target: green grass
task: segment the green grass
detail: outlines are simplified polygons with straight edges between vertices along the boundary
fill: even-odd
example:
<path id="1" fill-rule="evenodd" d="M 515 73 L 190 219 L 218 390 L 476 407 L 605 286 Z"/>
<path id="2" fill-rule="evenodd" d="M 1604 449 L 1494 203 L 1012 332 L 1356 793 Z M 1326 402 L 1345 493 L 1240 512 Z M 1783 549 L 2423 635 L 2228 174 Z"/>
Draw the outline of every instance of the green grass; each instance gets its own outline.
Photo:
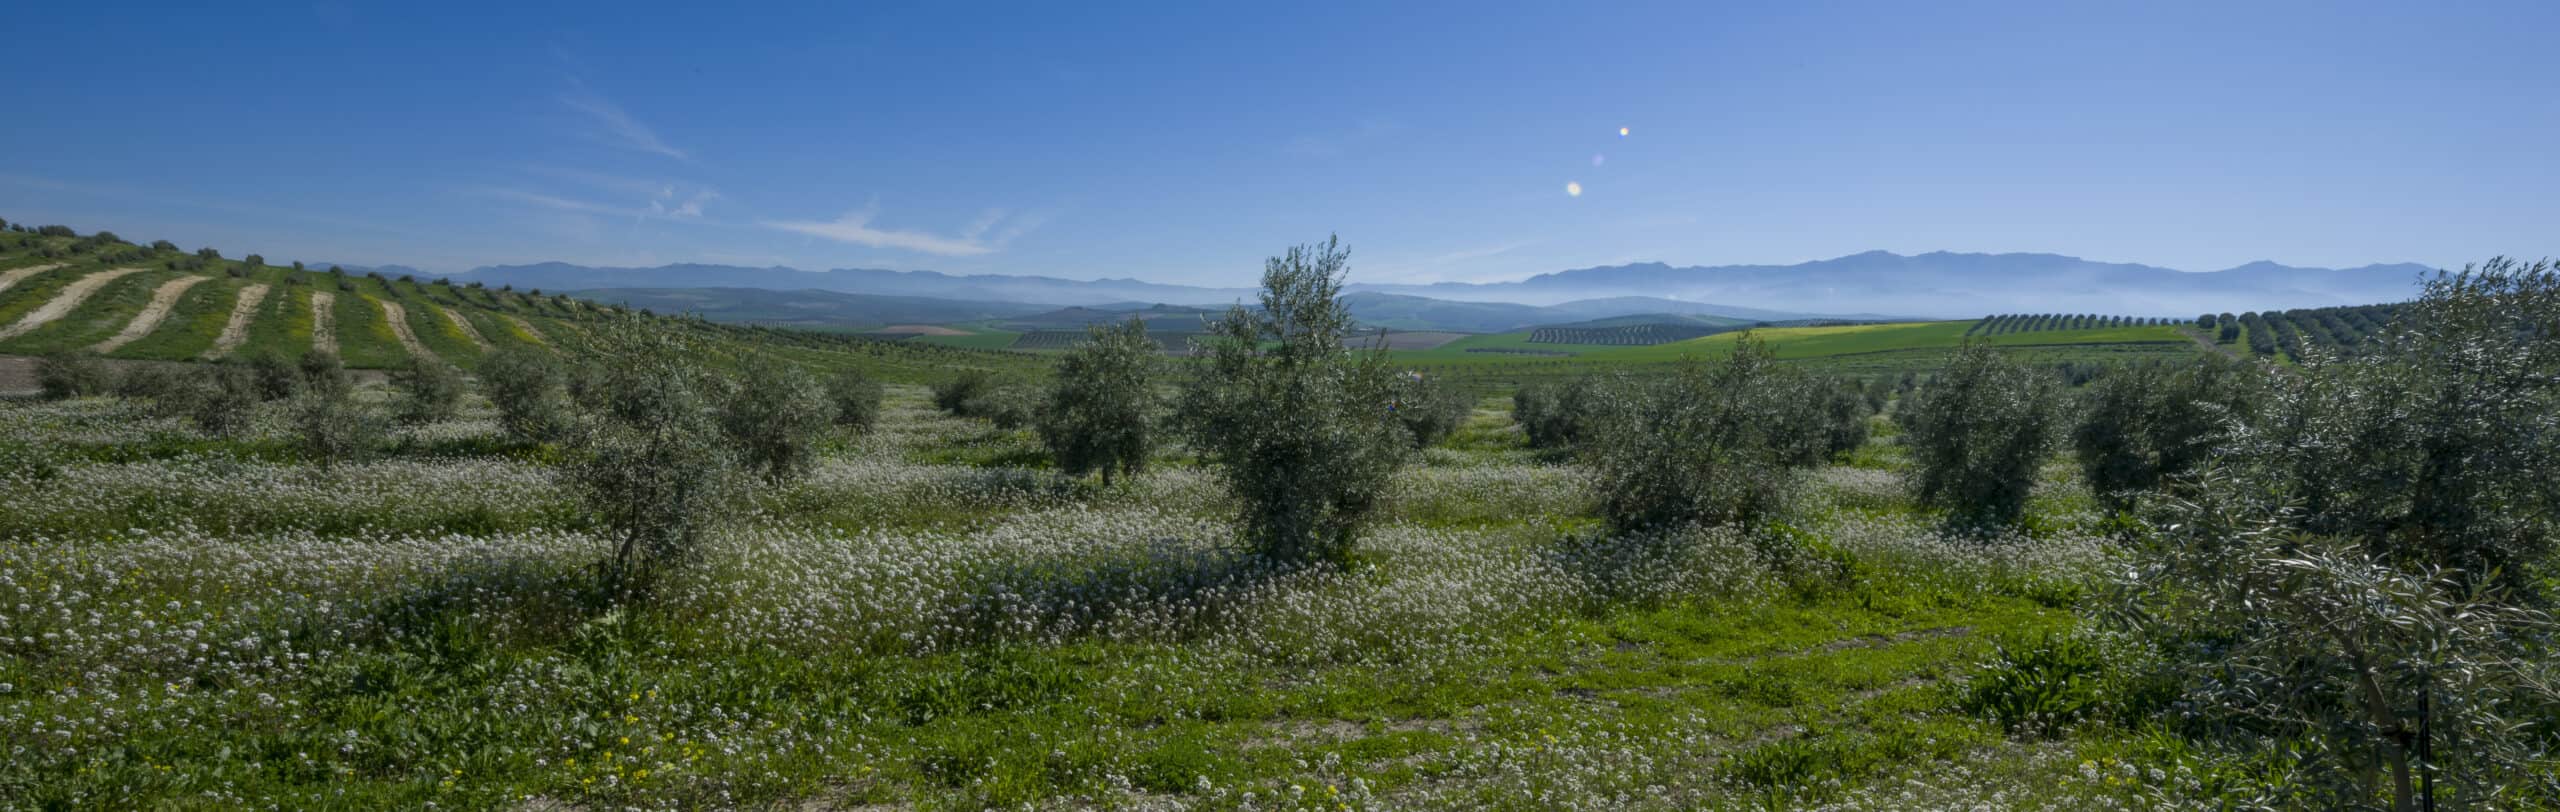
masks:
<path id="1" fill-rule="evenodd" d="M 389 368 L 405 363 L 409 356 L 394 334 L 376 297 L 380 295 L 380 286 L 364 284 L 367 280 L 359 280 L 354 291 L 337 290 L 333 306 L 333 325 L 341 358 L 347 366 L 358 368 Z"/>
<path id="2" fill-rule="evenodd" d="M 284 358 L 299 358 L 312 349 L 315 320 L 312 304 L 313 284 L 290 285 L 274 282 L 250 322 L 244 342 L 235 352 L 235 356 L 244 358 L 268 355 Z"/>
<path id="3" fill-rule="evenodd" d="M 1012 346 L 1023 333 L 992 328 L 962 327 L 957 329 L 973 330 L 970 334 L 958 336 L 920 335 L 905 339 L 903 342 L 969 349 L 988 350 L 1004 350 Z"/>
<path id="4" fill-rule="evenodd" d="M 245 283 L 226 277 L 216 277 L 194 285 L 183 294 L 170 314 L 150 333 L 117 351 L 116 356 L 160 360 L 190 360 L 211 348 L 218 338 Z"/>
<path id="5" fill-rule="evenodd" d="M 85 349 L 118 333 L 146 306 L 154 290 L 162 284 L 183 276 L 174 272 L 147 270 L 124 275 L 96 289 L 72 311 L 55 321 L 0 344 L 0 351 L 28 354 L 42 354 Z M 14 287 L 9 294 L 18 293 Z"/>

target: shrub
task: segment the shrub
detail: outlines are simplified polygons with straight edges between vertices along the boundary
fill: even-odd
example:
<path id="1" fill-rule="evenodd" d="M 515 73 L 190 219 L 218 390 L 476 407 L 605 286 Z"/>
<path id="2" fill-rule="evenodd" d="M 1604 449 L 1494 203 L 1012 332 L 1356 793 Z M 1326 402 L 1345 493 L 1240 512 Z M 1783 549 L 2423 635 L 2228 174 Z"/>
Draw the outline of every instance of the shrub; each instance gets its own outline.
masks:
<path id="1" fill-rule="evenodd" d="M 1463 392 L 1440 381 L 1428 378 L 1417 372 L 1409 371 L 1396 377 L 1389 408 L 1410 435 L 1414 448 L 1428 447 L 1453 433 L 1471 411 L 1474 399 Z"/>
<path id="2" fill-rule="evenodd" d="M 1107 487 L 1117 472 L 1134 475 L 1143 471 L 1154 444 L 1157 403 L 1153 384 L 1161 350 L 1147 335 L 1145 321 L 1133 316 L 1124 325 L 1090 327 L 1087 340 L 1069 349 L 1060 362 L 1038 416 L 1038 433 L 1060 470 L 1075 477 L 1098 471 Z"/>
<path id="3" fill-rule="evenodd" d="M 1867 442 L 1871 431 L 1870 420 L 1882 407 L 1882 392 L 1868 387 L 1853 379 L 1834 379 L 1814 386 L 1814 394 L 1820 398 L 1823 440 L 1821 457 L 1826 460 L 1861 447 Z"/>
<path id="4" fill-rule="evenodd" d="M 1191 442 L 1213 465 L 1240 506 L 1243 534 L 1254 552 L 1285 565 L 1346 561 L 1357 535 L 1393 474 L 1410 456 L 1410 435 L 1387 408 L 1393 389 L 1382 352 L 1352 353 L 1343 342 L 1353 318 L 1338 298 L 1348 259 L 1335 240 L 1296 248 L 1266 262 L 1258 311 L 1237 306 L 1213 324 L 1204 339 L 1206 355 L 1184 393 L 1180 417 Z"/>
<path id="5" fill-rule="evenodd" d="M 188 415 L 205 432 L 216 435 L 234 435 L 247 426 L 263 396 L 255 370 L 241 364 L 215 363 L 200 367 L 187 390 L 185 405 Z"/>
<path id="6" fill-rule="evenodd" d="M 931 387 L 932 401 L 938 409 L 956 416 L 963 416 L 965 405 L 974 399 L 979 398 L 994 387 L 993 377 L 984 370 L 966 370 L 954 377 L 935 384 Z"/>
<path id="7" fill-rule="evenodd" d="M 612 542 L 612 551 L 597 565 L 603 588 L 618 601 L 645 598 L 660 574 L 698 559 L 707 532 L 727 515 L 733 466 L 719 426 L 704 401 L 704 374 L 692 363 L 699 350 L 680 334 L 642 323 L 624 322 L 598 328 L 595 338 L 602 355 L 616 360 L 600 368 L 591 392 L 597 409 L 597 423 L 579 436 L 573 461 L 562 474 Z"/>
<path id="8" fill-rule="evenodd" d="M 463 379 L 456 370 L 438 360 L 414 356 L 408 363 L 394 370 L 390 376 L 390 383 L 403 393 L 397 407 L 397 417 L 402 423 L 421 424 L 452 419 L 459 411 L 464 391 Z"/>
<path id="9" fill-rule="evenodd" d="M 542 351 L 520 347 L 510 347 L 487 356 L 481 363 L 479 375 L 484 393 L 498 412 L 501 425 L 512 437 L 529 442 L 556 442 L 565 438 L 575 424 L 565 380 L 568 376 L 557 360 Z"/>
<path id="10" fill-rule="evenodd" d="M 1966 687 L 1960 703 L 1969 712 L 1996 722 L 2011 732 L 2051 733 L 2096 711 L 2104 699 L 2102 688 L 2108 664 L 2098 646 L 2081 636 L 2049 633 L 2035 637 L 1995 641 L 1992 660 Z"/>
<path id="11" fill-rule="evenodd" d="M 1586 377 L 1567 382 L 1542 382 L 1525 385 L 1513 394 L 1513 419 L 1522 429 L 1528 443 L 1533 448 L 1558 449 L 1572 446 L 1589 433 L 1599 391 L 1605 385 L 1600 379 Z"/>
<path id="12" fill-rule="evenodd" d="M 300 447 L 306 457 L 325 468 L 370 457 L 376 449 L 384 430 L 383 421 L 353 397 L 352 387 L 334 389 L 323 386 L 312 386 L 295 401 L 294 422 Z"/>
<path id="13" fill-rule="evenodd" d="M 1899 409 L 1896 417 L 1912 459 L 1911 483 L 1921 503 L 1946 510 L 1952 524 L 1984 530 L 2013 525 L 2020 519 L 2040 468 L 2053 446 L 2062 416 L 2057 384 L 2049 374 L 2013 363 L 1986 345 L 1968 342 L 1928 386 L 1921 388 Z"/>
<path id="14" fill-rule="evenodd" d="M 2216 356 L 2177 366 L 2149 363 L 2114 370 L 2083 391 L 2081 417 L 2071 436 L 2076 456 L 2091 490 L 2112 509 L 2126 509 L 2133 494 L 2163 487 L 2207 460 L 2248 425 L 2262 396 L 2261 376 L 2253 366 Z"/>
<path id="15" fill-rule="evenodd" d="M 1587 451 L 1603 519 L 1620 535 L 1664 531 L 1691 524 L 1752 523 L 1783 510 L 1797 486 L 1802 468 L 1821 460 L 1825 440 L 1818 413 L 1803 400 L 1811 391 L 1802 374 L 1777 364 L 1764 345 L 1746 337 L 1731 356 L 1705 363 L 1690 363 L 1671 375 L 1623 391 L 1605 407 Z"/>
<path id="16" fill-rule="evenodd" d="M 108 394 L 114 386 L 114 373 L 96 354 L 83 351 L 70 351 L 51 354 L 39 359 L 35 371 L 40 389 L 46 398 L 59 400 Z"/>
<path id="17" fill-rule="evenodd" d="M 780 481 L 805 470 L 816 458 L 816 442 L 836 417 L 825 389 L 803 371 L 768 356 L 751 354 L 741 362 L 741 377 L 731 385 L 720 407 L 721 424 L 742 462 L 771 481 Z"/>
<path id="18" fill-rule="evenodd" d="M 354 384 L 352 376 L 335 354 L 323 351 L 313 351 L 302 356 L 297 365 L 300 375 L 300 389 L 304 392 L 316 392 L 331 396 L 344 396 L 351 392 Z"/>
<path id="19" fill-rule="evenodd" d="M 997 428 L 1011 430 L 1031 425 L 1035 418 L 1038 406 L 1038 396 L 1029 386 L 1009 383 L 985 388 L 961 404 L 959 415 L 986 419 Z"/>
<path id="20" fill-rule="evenodd" d="M 187 413 L 186 403 L 191 393 L 192 382 L 180 368 L 158 364 L 142 364 L 129 369 L 116 383 L 113 391 L 120 398 L 152 401 L 156 412 L 170 416 L 178 416 Z"/>
<path id="21" fill-rule="evenodd" d="M 837 372 L 827 380 L 827 395 L 835 410 L 835 423 L 865 433 L 875 426 L 881 414 L 884 394 L 882 385 L 857 368 L 847 367 Z"/>
<path id="22" fill-rule="evenodd" d="M 292 364 L 272 352 L 262 352 L 247 358 L 246 365 L 256 380 L 259 396 L 266 401 L 288 400 L 298 394 L 303 387 L 303 374 Z"/>

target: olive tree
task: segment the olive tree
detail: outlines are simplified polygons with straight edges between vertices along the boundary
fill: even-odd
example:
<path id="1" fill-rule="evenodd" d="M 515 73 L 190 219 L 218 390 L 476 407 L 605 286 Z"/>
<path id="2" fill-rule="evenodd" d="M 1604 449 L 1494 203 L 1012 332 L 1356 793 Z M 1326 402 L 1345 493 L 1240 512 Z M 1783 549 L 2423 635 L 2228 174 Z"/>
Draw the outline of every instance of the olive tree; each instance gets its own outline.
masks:
<path id="1" fill-rule="evenodd" d="M 591 389 L 597 419 L 577 437 L 572 460 L 563 470 L 567 482 L 611 542 L 611 552 L 597 565 L 603 588 L 616 600 L 642 599 L 665 571 L 697 560 L 709 532 L 727 515 L 734 482 L 732 456 L 706 396 L 707 376 L 693 363 L 699 352 L 683 334 L 640 321 L 626 320 L 597 326 L 595 341 L 613 363 L 601 365 Z"/>
<path id="2" fill-rule="evenodd" d="M 187 416 L 206 433 L 217 435 L 235 434 L 248 425 L 260 403 L 265 400 L 256 371 L 246 365 L 226 362 L 200 366 L 184 387 L 183 402 L 170 403 L 171 410 L 183 408 Z"/>
<path id="3" fill-rule="evenodd" d="M 835 410 L 835 421 L 838 425 L 850 428 L 857 432 L 866 432 L 875 426 L 881 413 L 884 394 L 882 385 L 858 368 L 846 367 L 828 378 L 826 385 L 827 395 Z"/>
<path id="4" fill-rule="evenodd" d="M 1625 534 L 1673 530 L 1686 525 L 1757 522 L 1786 508 L 1804 470 L 1827 456 L 1828 428 L 1823 414 L 1804 401 L 1817 390 L 1799 371 L 1779 365 L 1763 344 L 1746 338 L 1732 355 L 1709 362 L 1688 364 L 1672 375 L 1620 390 L 1607 404 L 1586 452 L 1602 516 L 1612 530 Z"/>
<path id="5" fill-rule="evenodd" d="M 1076 477 L 1098 471 L 1106 488 L 1116 474 L 1136 475 L 1143 471 L 1156 440 L 1157 400 L 1154 388 L 1160 353 L 1159 345 L 1147 336 L 1146 323 L 1135 315 L 1122 325 L 1090 327 L 1087 340 L 1070 348 L 1060 360 L 1037 418 L 1037 431 L 1061 471 Z"/>
<path id="6" fill-rule="evenodd" d="M 2058 383 L 2050 373 L 2010 361 L 1987 345 L 1969 342 L 1959 349 L 1929 385 L 1917 390 L 1895 414 L 1913 464 L 1910 480 L 1916 497 L 1925 505 L 1945 510 L 1952 524 L 1984 530 L 2013 525 L 2021 518 L 2040 467 L 2054 447 L 2063 415 Z"/>
<path id="7" fill-rule="evenodd" d="M 1180 417 L 1191 444 L 1210 462 L 1239 504 L 1243 535 L 1256 553 L 1282 564 L 1343 563 L 1392 476 L 1411 454 L 1410 435 L 1388 409 L 1393 385 L 1382 352 L 1355 352 L 1344 343 L 1353 319 L 1339 297 L 1349 258 L 1336 239 L 1323 244 L 1298 246 L 1266 262 L 1258 310 L 1237 306 L 1211 324 L 1205 339 L 1206 355 L 1184 391 Z"/>
<path id="8" fill-rule="evenodd" d="M 383 421 L 371 408 L 357 400 L 351 385 L 337 387 L 316 385 L 308 387 L 294 402 L 293 418 L 297 439 L 305 457 L 327 468 L 345 462 L 358 461 L 373 455 L 384 431 Z"/>
<path id="9" fill-rule="evenodd" d="M 575 426 L 575 413 L 570 404 L 566 371 L 557 359 L 545 352 L 525 347 L 513 347 L 491 354 L 482 361 L 478 371 L 482 389 L 498 412 L 500 425 L 516 439 L 533 442 L 556 442 L 566 439 Z"/>
<path id="10" fill-rule="evenodd" d="M 739 377 L 731 383 L 720 407 L 720 424 L 744 465 L 776 483 L 804 471 L 815 461 L 817 442 L 837 416 L 824 388 L 808 373 L 770 356 L 758 354 L 742 359 Z"/>
<path id="11" fill-rule="evenodd" d="M 1411 436 L 1411 441 L 1415 448 L 1429 447 L 1453 433 L 1472 409 L 1472 398 L 1458 388 L 1418 372 L 1408 371 L 1396 376 L 1390 409 Z"/>
<path id="12" fill-rule="evenodd" d="M 1562 382 L 1540 382 L 1523 385 L 1513 394 L 1513 419 L 1521 428 L 1529 447 L 1542 449 L 1560 449 L 1572 446 L 1588 433 L 1595 409 L 1601 404 L 1603 382 L 1598 378 L 1584 377 Z"/>
<path id="13" fill-rule="evenodd" d="M 114 387 L 114 374 L 95 353 L 80 351 L 52 353 L 39 359 L 35 371 L 39 386 L 44 396 L 50 399 L 65 399 L 108 394 Z"/>
<path id="14" fill-rule="evenodd" d="M 392 371 L 389 382 L 403 394 L 397 405 L 397 417 L 402 423 L 423 424 L 451 419 L 459 413 L 465 386 L 459 373 L 439 360 L 426 357 L 414 357 L 406 364 Z"/>
<path id="15" fill-rule="evenodd" d="M 2082 391 L 2080 418 L 2071 435 L 2073 449 L 2091 491 L 2111 509 L 2126 509 L 2136 494 L 2175 484 L 2179 476 L 2198 467 L 2253 422 L 2256 406 L 2262 399 L 2265 377 L 2260 367 L 2214 355 L 2182 365 L 2147 363 L 2112 370 Z"/>

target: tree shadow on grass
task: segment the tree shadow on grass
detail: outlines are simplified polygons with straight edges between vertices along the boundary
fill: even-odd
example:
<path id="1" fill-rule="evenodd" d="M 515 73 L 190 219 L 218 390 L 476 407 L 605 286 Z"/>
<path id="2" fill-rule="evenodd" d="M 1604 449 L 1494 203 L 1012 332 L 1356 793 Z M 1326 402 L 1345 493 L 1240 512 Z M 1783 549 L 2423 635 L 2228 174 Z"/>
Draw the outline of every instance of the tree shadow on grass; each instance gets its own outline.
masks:
<path id="1" fill-rule="evenodd" d="M 1137 547 L 1080 558 L 1019 561 L 1003 565 L 982 581 L 956 612 L 952 623 L 967 646 L 1011 642 L 1060 642 L 1077 637 L 1183 639 L 1234 611 L 1274 577 L 1299 570 L 1234 548 L 1160 537 Z"/>

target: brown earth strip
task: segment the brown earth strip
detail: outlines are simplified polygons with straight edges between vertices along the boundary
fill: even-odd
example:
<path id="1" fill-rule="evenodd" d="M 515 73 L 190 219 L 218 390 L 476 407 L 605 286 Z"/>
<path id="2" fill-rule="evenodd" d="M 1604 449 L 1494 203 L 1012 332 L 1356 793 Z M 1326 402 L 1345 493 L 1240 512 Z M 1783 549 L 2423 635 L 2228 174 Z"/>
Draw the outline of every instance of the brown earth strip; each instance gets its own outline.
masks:
<path id="1" fill-rule="evenodd" d="M 87 275 L 69 284 L 52 300 L 21 318 L 18 322 L 0 331 L 0 340 L 14 338 L 32 331 L 67 315 L 101 287 L 117 279 L 145 269 L 128 267 L 101 271 Z"/>
<path id="2" fill-rule="evenodd" d="M 13 269 L 0 273 L 0 291 L 5 291 L 19 282 L 36 274 L 63 267 L 63 264 L 56 263 Z"/>
<path id="3" fill-rule="evenodd" d="M 450 322 L 472 343 L 482 352 L 489 352 L 494 348 L 467 318 L 457 311 L 432 305 L 427 306 L 440 313 Z"/>
<path id="4" fill-rule="evenodd" d="M 92 349 L 95 353 L 105 354 L 143 337 L 160 325 L 174 308 L 180 296 L 192 287 L 209 279 L 211 277 L 190 275 L 165 282 L 156 289 L 146 307 L 115 335 L 95 345 Z"/>
<path id="5" fill-rule="evenodd" d="M 250 321 L 269 289 L 268 284 L 251 284 L 241 290 L 227 321 L 215 344 L 201 356 L 207 359 L 219 358 L 229 355 L 245 342 Z"/>
<path id="6" fill-rule="evenodd" d="M 376 300 L 398 341 L 413 358 L 435 358 L 414 335 L 405 319 L 405 310 L 399 303 L 386 299 Z"/>
<path id="7" fill-rule="evenodd" d="M 312 341 L 312 351 L 336 354 L 339 345 L 334 334 L 334 320 L 333 315 L 334 293 L 322 291 L 315 291 L 310 299 L 314 315 Z"/>
<path id="8" fill-rule="evenodd" d="M 506 319 L 519 330 L 532 338 L 535 342 L 548 345 L 548 341 L 544 334 L 524 318 L 510 314 L 503 314 L 502 317 Z"/>

